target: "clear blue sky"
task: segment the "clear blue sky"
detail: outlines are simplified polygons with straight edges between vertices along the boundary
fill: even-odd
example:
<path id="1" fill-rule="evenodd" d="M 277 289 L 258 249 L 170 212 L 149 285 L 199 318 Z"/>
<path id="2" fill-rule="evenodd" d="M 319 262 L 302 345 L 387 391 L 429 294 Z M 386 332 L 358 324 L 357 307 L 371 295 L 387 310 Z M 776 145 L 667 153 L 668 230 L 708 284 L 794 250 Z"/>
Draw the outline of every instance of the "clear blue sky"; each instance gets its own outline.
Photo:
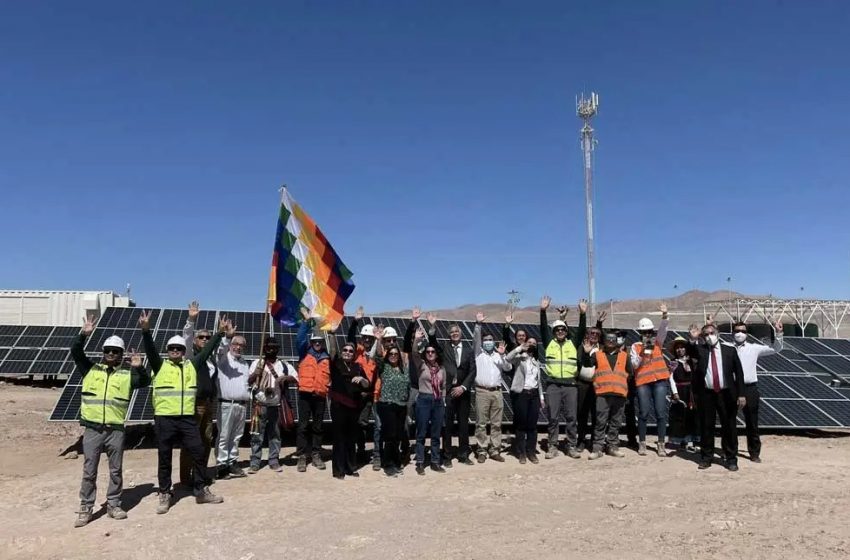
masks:
<path id="1" fill-rule="evenodd" d="M 341 1 L 335 2 L 86 2 L 5 2 L 0 9 L 0 233 L 3 237 L 0 289 L 121 289 L 129 281 L 141 306 L 181 306 L 194 297 L 208 307 L 260 309 L 264 300 L 281 182 L 314 217 L 355 275 L 356 289 L 349 302 L 377 312 L 418 304 L 428 308 L 504 300 L 510 288 L 522 290 L 526 306 L 546 291 L 560 301 L 586 296 L 583 183 L 574 95 L 585 89 L 600 92 L 596 183 L 598 300 L 667 295 L 690 288 L 725 289 L 730 274 L 736 291 L 790 296 L 849 298 L 850 274 L 850 2 L 484 2 Z"/>

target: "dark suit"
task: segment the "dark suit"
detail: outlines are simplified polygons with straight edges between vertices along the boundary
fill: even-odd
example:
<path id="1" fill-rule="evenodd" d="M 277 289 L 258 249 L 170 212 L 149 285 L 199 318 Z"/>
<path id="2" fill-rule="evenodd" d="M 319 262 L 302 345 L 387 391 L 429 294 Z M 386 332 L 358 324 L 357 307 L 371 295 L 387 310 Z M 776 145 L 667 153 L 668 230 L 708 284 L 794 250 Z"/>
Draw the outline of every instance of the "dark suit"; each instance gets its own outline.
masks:
<path id="1" fill-rule="evenodd" d="M 691 348 L 697 364 L 692 381 L 692 388 L 697 401 L 698 411 L 702 424 L 701 439 L 700 443 L 702 459 L 710 462 L 714 453 L 715 418 L 719 416 L 721 428 L 721 440 L 723 453 L 727 464 L 737 464 L 737 428 L 736 421 L 738 396 L 744 393 L 743 369 L 735 347 L 719 343 L 721 353 L 723 384 L 726 387 L 719 392 L 706 387 L 705 378 L 711 363 L 711 355 L 709 347 L 704 344 L 691 343 Z"/>
<path id="2" fill-rule="evenodd" d="M 458 458 L 466 457 L 470 454 L 469 437 L 471 398 L 470 391 L 474 384 L 476 373 L 476 364 L 472 348 L 466 344 L 462 346 L 460 363 L 457 362 L 455 351 L 450 341 L 445 341 L 442 346 L 442 352 L 446 374 L 446 405 L 445 420 L 443 430 L 443 449 L 446 457 L 450 457 L 452 430 L 453 424 L 457 419 L 458 425 Z M 465 388 L 463 394 L 456 398 L 451 397 L 451 390 L 461 386 Z"/>

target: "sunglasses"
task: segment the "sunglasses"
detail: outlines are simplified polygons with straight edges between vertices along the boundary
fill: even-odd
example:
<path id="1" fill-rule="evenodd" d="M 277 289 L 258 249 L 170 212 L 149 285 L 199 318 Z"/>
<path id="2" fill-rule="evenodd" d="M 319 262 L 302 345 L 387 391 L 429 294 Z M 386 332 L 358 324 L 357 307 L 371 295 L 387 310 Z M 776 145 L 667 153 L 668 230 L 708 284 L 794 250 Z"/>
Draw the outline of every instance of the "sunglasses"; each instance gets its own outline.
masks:
<path id="1" fill-rule="evenodd" d="M 212 337 L 209 335 L 199 335 L 195 338 L 197 338 L 201 340 L 208 340 Z"/>
<path id="2" fill-rule="evenodd" d="M 400 353 L 398 352 L 391 352 L 386 355 L 390 356 L 400 356 Z"/>
<path id="3" fill-rule="evenodd" d="M 563 327 L 558 327 L 554 329 L 554 332 L 565 332 L 567 329 Z"/>
<path id="4" fill-rule="evenodd" d="M 735 330 L 734 333 L 741 333 L 745 334 L 748 332 L 745 330 Z"/>
<path id="5" fill-rule="evenodd" d="M 103 354 L 106 355 L 119 355 L 123 354 L 123 350 L 119 349 L 121 348 L 115 348 L 109 347 L 103 349 Z"/>
<path id="6" fill-rule="evenodd" d="M 353 353 L 354 351 L 353 349 L 349 347 L 346 347 L 342 349 L 342 353 Z"/>
<path id="7" fill-rule="evenodd" d="M 169 346 L 167 349 L 168 352 L 184 352 L 185 350 L 183 347 L 179 346 Z"/>
<path id="8" fill-rule="evenodd" d="M 430 349 L 425 351 L 426 354 L 436 354 L 436 351 L 432 349 Z"/>

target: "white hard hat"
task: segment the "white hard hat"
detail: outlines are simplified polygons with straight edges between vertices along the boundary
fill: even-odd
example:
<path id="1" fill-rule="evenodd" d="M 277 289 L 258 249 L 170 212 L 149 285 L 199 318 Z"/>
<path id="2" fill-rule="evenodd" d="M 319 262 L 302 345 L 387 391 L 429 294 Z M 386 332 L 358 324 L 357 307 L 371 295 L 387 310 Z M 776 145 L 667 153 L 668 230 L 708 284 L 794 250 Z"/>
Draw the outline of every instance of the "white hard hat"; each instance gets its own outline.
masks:
<path id="1" fill-rule="evenodd" d="M 551 327 L 553 330 L 559 327 L 563 327 L 566 328 L 567 326 L 565 322 L 561 320 L 557 320 L 552 323 Z"/>
<path id="2" fill-rule="evenodd" d="M 176 335 L 167 340 L 166 348 L 173 345 L 186 347 L 185 339 L 182 336 Z"/>
<path id="3" fill-rule="evenodd" d="M 654 330 L 654 325 L 650 318 L 642 318 L 639 322 L 637 330 L 642 331 L 650 330 Z"/>
<path id="4" fill-rule="evenodd" d="M 103 346 L 104 348 L 108 347 L 119 348 L 123 351 L 125 350 L 125 344 L 122 338 L 114 335 L 107 338 Z"/>
<path id="5" fill-rule="evenodd" d="M 362 328 L 360 332 L 360 336 L 364 336 L 375 337 L 375 328 L 374 326 L 370 324 L 365 324 Z"/>
<path id="6" fill-rule="evenodd" d="M 310 339 L 311 341 L 316 340 L 324 340 L 324 337 L 320 334 L 314 332 L 314 333 L 311 334 Z"/>
<path id="7" fill-rule="evenodd" d="M 391 338 L 396 337 L 398 336 L 397 332 L 394 328 L 390 327 L 386 327 L 383 332 L 383 337 L 386 338 Z"/>

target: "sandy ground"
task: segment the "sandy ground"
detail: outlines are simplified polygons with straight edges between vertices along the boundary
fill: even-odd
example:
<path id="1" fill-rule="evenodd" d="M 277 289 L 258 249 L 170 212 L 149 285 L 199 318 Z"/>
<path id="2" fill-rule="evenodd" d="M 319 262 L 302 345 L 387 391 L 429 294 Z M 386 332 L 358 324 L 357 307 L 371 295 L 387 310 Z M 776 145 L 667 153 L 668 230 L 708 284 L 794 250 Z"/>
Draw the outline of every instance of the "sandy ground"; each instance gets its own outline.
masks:
<path id="1" fill-rule="evenodd" d="M 329 471 L 298 474 L 292 465 L 279 474 L 265 469 L 251 478 L 216 482 L 213 490 L 225 497 L 224 505 L 197 505 L 185 494 L 167 515 L 155 515 L 156 454 L 149 439 L 125 454 L 125 503 L 130 519 L 118 522 L 102 515 L 82 530 L 73 528 L 83 459 L 61 456 L 82 432 L 78 425 L 49 423 L 46 419 L 59 393 L 55 390 L 3 385 L 0 394 L 0 558 L 205 558 L 209 559 L 322 558 L 498 558 L 514 556 L 568 558 L 591 554 L 596 558 L 847 558 L 850 553 L 850 437 L 840 433 L 815 436 L 766 436 L 761 465 L 742 459 L 739 473 L 730 473 L 718 465 L 700 472 L 693 461 L 683 458 L 639 457 L 629 450 L 625 459 L 604 458 L 598 462 L 561 458 L 521 466 L 510 456 L 505 464 L 457 465 L 446 474 L 415 475 L 412 468 L 396 480 L 364 468 L 359 479 L 333 480 Z M 102 458 L 98 502 L 104 501 L 107 472 Z"/>

